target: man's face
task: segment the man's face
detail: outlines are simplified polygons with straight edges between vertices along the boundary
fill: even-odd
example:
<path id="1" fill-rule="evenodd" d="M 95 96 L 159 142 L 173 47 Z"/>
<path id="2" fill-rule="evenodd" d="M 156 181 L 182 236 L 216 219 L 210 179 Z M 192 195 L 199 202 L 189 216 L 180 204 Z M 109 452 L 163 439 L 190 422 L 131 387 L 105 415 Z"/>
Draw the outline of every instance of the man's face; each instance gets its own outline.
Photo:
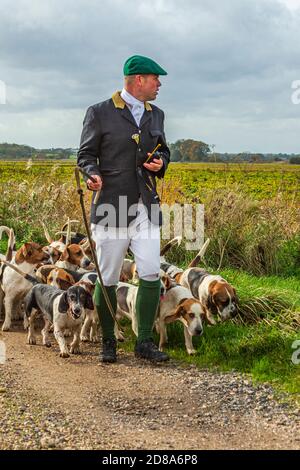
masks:
<path id="1" fill-rule="evenodd" d="M 147 75 L 140 75 L 140 90 L 142 95 L 143 93 L 144 101 L 148 101 L 155 100 L 158 94 L 159 88 L 161 86 L 161 82 L 159 80 L 159 75 L 149 74 Z"/>

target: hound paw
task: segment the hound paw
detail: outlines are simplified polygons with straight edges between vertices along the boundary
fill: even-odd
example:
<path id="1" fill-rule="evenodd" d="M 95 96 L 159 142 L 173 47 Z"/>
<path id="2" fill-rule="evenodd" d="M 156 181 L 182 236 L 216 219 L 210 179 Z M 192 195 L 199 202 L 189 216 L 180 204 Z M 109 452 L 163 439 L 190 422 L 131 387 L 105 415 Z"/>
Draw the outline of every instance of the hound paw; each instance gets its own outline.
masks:
<path id="1" fill-rule="evenodd" d="M 89 340 L 87 336 L 84 335 L 80 337 L 80 340 L 83 342 L 88 342 Z"/>
<path id="2" fill-rule="evenodd" d="M 36 338 L 31 336 L 32 337 L 28 337 L 28 344 L 32 345 L 36 345 Z"/>
<path id="3" fill-rule="evenodd" d="M 120 332 L 118 332 L 117 336 L 116 334 L 116 339 L 120 342 L 124 342 L 125 340 L 125 336 Z"/>
<path id="4" fill-rule="evenodd" d="M 10 329 L 11 324 L 7 322 L 3 322 L 5 323 L 2 325 L 2 331 L 9 331 Z"/>
<path id="5" fill-rule="evenodd" d="M 49 341 L 47 341 L 43 343 L 45 347 L 46 346 L 48 348 L 52 347 L 51 346 L 51 342 Z"/>
<path id="6" fill-rule="evenodd" d="M 79 346 L 71 346 L 70 349 L 71 354 L 80 354 L 81 352 Z"/>
<path id="7" fill-rule="evenodd" d="M 193 355 L 196 354 L 196 350 L 194 349 L 187 349 L 187 351 L 189 355 Z"/>
<path id="8" fill-rule="evenodd" d="M 90 339 L 90 340 L 92 343 L 96 343 L 100 342 L 100 340 L 98 336 L 92 336 Z"/>
<path id="9" fill-rule="evenodd" d="M 71 355 L 67 352 L 65 351 L 60 353 L 60 357 L 65 358 L 69 358 L 70 356 Z"/>

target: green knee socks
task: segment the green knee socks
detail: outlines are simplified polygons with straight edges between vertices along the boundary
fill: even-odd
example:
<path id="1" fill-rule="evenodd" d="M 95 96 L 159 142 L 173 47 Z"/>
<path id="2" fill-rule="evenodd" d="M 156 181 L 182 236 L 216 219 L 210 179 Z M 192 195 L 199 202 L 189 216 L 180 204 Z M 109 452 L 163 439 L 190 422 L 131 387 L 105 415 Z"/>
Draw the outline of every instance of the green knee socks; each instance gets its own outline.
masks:
<path id="1" fill-rule="evenodd" d="M 142 341 L 148 339 L 152 337 L 152 331 L 157 309 L 159 303 L 160 293 L 160 279 L 153 281 L 149 281 L 141 279 L 139 281 L 139 286 L 136 301 L 136 310 L 138 329 L 138 341 Z"/>
<path id="2" fill-rule="evenodd" d="M 140 278 L 136 302 L 136 310 L 138 329 L 138 342 L 152 337 L 152 331 L 160 296 L 160 279 L 153 281 L 147 281 Z M 106 303 L 101 286 L 97 281 L 95 289 L 94 298 L 95 305 L 97 310 L 102 331 L 103 339 L 115 338 L 114 329 L 114 322 Z M 116 290 L 116 286 L 106 286 L 106 290 L 113 308 L 114 312 L 116 312 L 117 305 Z"/>
<path id="3" fill-rule="evenodd" d="M 115 338 L 114 329 L 114 321 L 109 310 L 107 306 L 101 286 L 97 280 L 94 295 L 94 301 L 97 311 L 99 318 L 100 323 L 102 330 L 103 339 L 110 339 Z M 114 313 L 116 312 L 117 306 L 116 290 L 116 286 L 106 286 L 106 290 L 112 306 Z"/>

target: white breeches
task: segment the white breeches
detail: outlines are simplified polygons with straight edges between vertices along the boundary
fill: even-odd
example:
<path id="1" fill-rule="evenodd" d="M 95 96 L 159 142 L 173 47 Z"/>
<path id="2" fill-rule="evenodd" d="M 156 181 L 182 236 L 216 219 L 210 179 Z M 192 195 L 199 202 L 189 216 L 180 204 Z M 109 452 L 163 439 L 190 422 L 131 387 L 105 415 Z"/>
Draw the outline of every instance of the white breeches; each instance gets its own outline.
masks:
<path id="1" fill-rule="evenodd" d="M 91 224 L 92 236 L 96 244 L 97 256 L 102 277 L 105 286 L 115 285 L 118 283 L 123 262 L 129 246 L 133 253 L 139 278 L 150 281 L 155 280 L 159 278 L 160 264 L 160 227 L 152 224 L 148 218 L 146 209 L 140 199 L 138 205 L 139 214 L 135 220 L 130 223 L 129 227 L 105 227 L 98 224 Z"/>

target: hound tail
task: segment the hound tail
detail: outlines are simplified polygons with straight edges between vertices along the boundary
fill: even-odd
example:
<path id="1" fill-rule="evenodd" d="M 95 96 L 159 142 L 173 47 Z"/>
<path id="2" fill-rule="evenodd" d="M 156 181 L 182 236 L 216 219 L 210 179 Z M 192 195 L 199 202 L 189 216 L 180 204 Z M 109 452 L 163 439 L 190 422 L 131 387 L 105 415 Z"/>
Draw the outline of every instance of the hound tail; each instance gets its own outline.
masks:
<path id="1" fill-rule="evenodd" d="M 66 233 L 62 233 L 62 239 L 59 241 L 61 241 L 67 245 L 71 244 L 71 239 L 72 235 L 71 230 L 71 224 L 74 223 L 79 223 L 79 221 L 77 220 L 70 220 L 69 216 L 67 220 L 67 221 L 63 226 L 60 232 L 64 232 Z"/>
<path id="2" fill-rule="evenodd" d="M 7 261 L 11 261 L 13 256 L 13 252 L 15 249 L 15 235 L 13 229 L 11 229 L 5 226 L 1 226 L 0 229 L 0 241 L 2 238 L 3 233 L 6 233 L 8 237 L 8 244 L 6 253 L 5 257 Z"/>
<path id="3" fill-rule="evenodd" d="M 166 252 L 170 250 L 171 248 L 177 244 L 178 247 L 180 245 L 182 241 L 182 237 L 181 236 L 177 236 L 171 240 L 161 249 L 160 256 L 164 256 Z"/>
<path id="4" fill-rule="evenodd" d="M 51 237 L 47 228 L 45 224 L 42 221 L 42 225 L 44 232 L 45 237 L 48 243 L 50 244 L 54 241 Z"/>
<path id="5" fill-rule="evenodd" d="M 210 239 L 208 238 L 203 245 L 199 251 L 196 256 L 191 262 L 188 266 L 188 268 L 195 267 L 196 267 L 203 258 L 206 251 L 210 242 Z"/>

